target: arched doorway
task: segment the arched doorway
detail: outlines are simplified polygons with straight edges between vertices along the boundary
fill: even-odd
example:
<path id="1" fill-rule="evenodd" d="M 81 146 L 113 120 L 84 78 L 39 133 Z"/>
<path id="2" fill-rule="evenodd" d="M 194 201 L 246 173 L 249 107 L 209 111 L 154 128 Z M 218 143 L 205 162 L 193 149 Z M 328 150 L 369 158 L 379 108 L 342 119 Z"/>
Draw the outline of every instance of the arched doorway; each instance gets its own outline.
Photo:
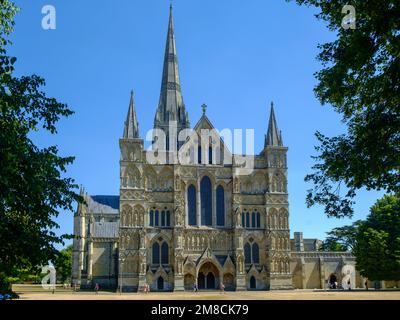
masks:
<path id="1" fill-rule="evenodd" d="M 216 287 L 215 281 L 215 277 L 213 273 L 211 272 L 209 272 L 206 277 L 206 289 L 215 289 Z"/>
<path id="2" fill-rule="evenodd" d="M 254 276 L 251 276 L 250 279 L 250 289 L 256 289 L 256 280 Z"/>
<path id="3" fill-rule="evenodd" d="M 160 290 L 164 290 L 164 279 L 160 276 L 157 280 L 157 289 Z"/>
<path id="4" fill-rule="evenodd" d="M 197 280 L 199 289 L 216 289 L 219 277 L 219 272 L 216 266 L 211 262 L 205 262 L 201 267 L 198 274 L 198 278 Z"/>
<path id="5" fill-rule="evenodd" d="M 201 271 L 198 276 L 198 289 L 205 289 L 205 277 L 203 273 Z"/>
<path id="6" fill-rule="evenodd" d="M 332 289 L 337 289 L 337 278 L 335 274 L 331 274 L 329 278 L 329 288 Z"/>

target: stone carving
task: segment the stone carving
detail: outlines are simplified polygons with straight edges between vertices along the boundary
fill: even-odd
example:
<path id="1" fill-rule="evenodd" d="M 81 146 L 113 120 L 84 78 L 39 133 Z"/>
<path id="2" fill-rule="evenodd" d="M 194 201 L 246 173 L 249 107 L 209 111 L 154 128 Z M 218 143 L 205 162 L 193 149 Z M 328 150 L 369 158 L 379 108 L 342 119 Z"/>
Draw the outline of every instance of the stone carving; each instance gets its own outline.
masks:
<path id="1" fill-rule="evenodd" d="M 234 184 L 233 188 L 235 193 L 239 193 L 240 191 L 240 183 L 238 178 L 236 176 L 234 179 Z"/>
<path id="2" fill-rule="evenodd" d="M 239 274 L 242 274 L 244 269 L 243 262 L 243 258 L 242 256 L 238 256 L 237 259 L 237 265 Z"/>
<path id="3" fill-rule="evenodd" d="M 176 207 L 174 211 L 175 215 L 175 221 L 176 225 L 180 226 L 184 225 L 184 216 L 181 209 L 179 208 L 181 207 Z"/>
<path id="4" fill-rule="evenodd" d="M 175 191 L 179 191 L 180 189 L 180 178 L 178 174 L 176 174 L 175 177 Z"/>

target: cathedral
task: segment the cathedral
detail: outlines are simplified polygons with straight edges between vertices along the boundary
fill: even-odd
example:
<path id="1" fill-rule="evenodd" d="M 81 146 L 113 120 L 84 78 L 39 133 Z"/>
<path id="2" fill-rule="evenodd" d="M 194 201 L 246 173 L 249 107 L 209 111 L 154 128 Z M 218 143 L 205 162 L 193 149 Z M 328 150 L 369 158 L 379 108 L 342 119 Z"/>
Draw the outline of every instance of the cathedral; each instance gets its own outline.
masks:
<path id="1" fill-rule="evenodd" d="M 240 155 L 231 153 L 207 116 L 205 104 L 201 117 L 191 130 L 188 112 L 184 103 L 180 81 L 172 12 L 171 6 L 163 66 L 159 103 L 155 113 L 151 148 L 146 150 L 140 132 L 132 92 L 120 144 L 120 188 L 118 196 L 90 195 L 81 189 L 85 203 L 78 206 L 74 219 L 74 242 L 72 280 L 77 286 L 90 288 L 95 284 L 128 292 L 140 291 L 147 283 L 152 291 L 175 291 L 192 290 L 195 283 L 200 290 L 218 289 L 222 282 L 227 290 L 263 290 L 305 288 L 325 288 L 327 282 L 351 280 L 355 287 L 362 281 L 354 269 L 354 257 L 348 252 L 332 253 L 317 251 L 320 243 L 317 239 L 303 239 L 302 233 L 295 233 L 295 238 L 290 240 L 287 167 L 287 150 L 278 127 L 273 104 L 270 109 L 268 126 L 263 147 L 256 155 Z"/>

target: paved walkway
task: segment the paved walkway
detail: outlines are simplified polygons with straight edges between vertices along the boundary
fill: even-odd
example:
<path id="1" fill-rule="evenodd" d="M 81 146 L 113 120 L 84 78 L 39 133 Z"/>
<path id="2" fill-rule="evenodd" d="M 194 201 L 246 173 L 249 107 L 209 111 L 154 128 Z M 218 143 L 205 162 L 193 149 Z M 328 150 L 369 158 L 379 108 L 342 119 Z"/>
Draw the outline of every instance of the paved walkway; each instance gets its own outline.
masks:
<path id="1" fill-rule="evenodd" d="M 108 292 L 100 292 L 96 294 L 93 292 L 56 292 L 53 294 L 50 292 L 20 292 L 20 299 L 25 300 L 196 300 L 238 300 L 242 299 L 247 300 L 400 300 L 400 291 L 376 291 L 372 290 L 368 291 L 327 291 L 301 290 L 295 290 L 291 291 L 266 291 L 228 292 L 222 294 L 218 292 L 200 292 L 196 293 L 188 292 L 148 293 L 149 294 L 139 293 L 123 293 L 123 294 Z"/>

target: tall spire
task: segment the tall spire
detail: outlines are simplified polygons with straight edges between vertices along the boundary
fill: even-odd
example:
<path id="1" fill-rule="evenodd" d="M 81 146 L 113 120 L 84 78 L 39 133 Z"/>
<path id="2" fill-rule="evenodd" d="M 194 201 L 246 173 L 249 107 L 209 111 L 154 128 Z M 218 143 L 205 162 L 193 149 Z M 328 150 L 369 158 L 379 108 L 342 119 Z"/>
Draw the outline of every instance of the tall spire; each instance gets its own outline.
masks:
<path id="1" fill-rule="evenodd" d="M 171 3 L 170 8 L 168 30 L 165 50 L 161 88 L 160 97 L 158 106 L 154 121 L 154 127 L 159 128 L 166 128 L 170 121 L 177 121 L 178 132 L 182 129 L 189 127 L 189 121 L 183 100 L 181 89 L 178 64 L 174 31 L 173 18 L 173 12 L 172 5 Z"/>
<path id="2" fill-rule="evenodd" d="M 124 139 L 128 139 L 139 138 L 139 127 L 136 114 L 134 100 L 134 94 L 131 90 L 131 94 L 129 107 L 126 121 L 125 122 L 123 136 Z"/>
<path id="3" fill-rule="evenodd" d="M 265 140 L 265 147 L 268 146 L 283 146 L 283 143 L 281 133 L 278 129 L 274 111 L 274 105 L 272 101 L 271 103 L 271 108 L 269 121 L 268 130 Z"/>

